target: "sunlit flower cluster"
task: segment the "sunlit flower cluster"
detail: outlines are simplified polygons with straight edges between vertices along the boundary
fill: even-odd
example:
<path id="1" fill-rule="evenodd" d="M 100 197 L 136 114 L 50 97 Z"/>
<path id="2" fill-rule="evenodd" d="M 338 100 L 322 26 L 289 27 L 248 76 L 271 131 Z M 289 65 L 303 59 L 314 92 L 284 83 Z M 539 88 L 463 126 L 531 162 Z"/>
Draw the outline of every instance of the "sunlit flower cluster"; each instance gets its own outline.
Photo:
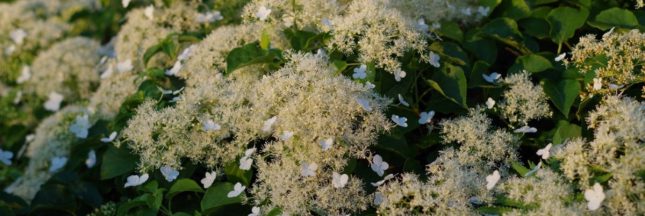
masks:
<path id="1" fill-rule="evenodd" d="M 50 45 L 64 37 L 73 27 L 67 22 L 74 13 L 84 10 L 94 10 L 100 6 L 97 0 L 63 0 L 59 1 L 39 0 L 25 0 L 16 2 L 9 4 L 0 4 L 0 64 L 8 66 L 0 67 L 0 75 L 3 81 L 14 81 L 19 76 L 21 64 L 28 64 L 35 55 L 38 50 L 48 48 Z"/>
<path id="2" fill-rule="evenodd" d="M 42 121 L 36 130 L 34 140 L 29 142 L 25 155 L 30 158 L 29 164 L 25 170 L 23 175 L 9 186 L 6 191 L 21 197 L 27 200 L 31 200 L 43 184 L 58 170 L 64 165 L 70 153 L 71 143 L 78 139 L 70 130 L 70 126 L 74 124 L 76 117 L 88 114 L 84 108 L 76 106 L 68 106 Z"/>
<path id="3" fill-rule="evenodd" d="M 642 174 L 637 173 L 645 169 L 645 152 L 643 136 L 645 138 L 645 103 L 636 101 L 630 98 L 620 98 L 613 95 L 604 99 L 603 103 L 589 115 L 588 122 L 590 128 L 594 129 L 594 139 L 588 142 L 579 138 L 566 143 L 556 151 L 554 157 L 562 161 L 561 166 L 564 176 L 569 180 L 579 182 L 583 188 L 591 188 L 593 182 L 597 182 L 600 176 L 610 174 L 611 176 L 604 187 L 606 192 L 606 199 L 602 204 L 607 207 L 602 209 L 609 214 L 634 214 L 645 211 L 645 207 L 641 202 L 645 193 L 645 184 L 642 180 Z"/>
<path id="4" fill-rule="evenodd" d="M 246 20 L 250 22 L 258 21 L 272 24 L 276 28 L 282 29 L 294 26 L 303 29 L 316 31 L 322 28 L 329 23 L 331 18 L 336 16 L 343 8 L 343 3 L 335 0 L 297 0 L 293 1 L 275 0 L 255 0 L 246 5 L 242 13 L 242 17 Z"/>
<path id="5" fill-rule="evenodd" d="M 66 101 L 75 101 L 79 99 L 88 99 L 98 85 L 99 79 L 99 74 L 96 68 L 101 56 L 99 51 L 100 47 L 99 43 L 90 39 L 79 37 L 66 39 L 54 45 L 49 49 L 39 54 L 34 61 L 31 70 L 31 77 L 25 83 L 25 90 L 30 91 L 34 91 L 40 98 L 47 98 L 51 92 L 56 92 L 64 96 Z"/>
<path id="6" fill-rule="evenodd" d="M 591 73 L 595 74 L 593 81 L 589 83 L 586 87 L 587 92 L 603 94 L 614 92 L 626 86 L 631 84 L 645 81 L 645 54 L 645 34 L 636 29 L 624 33 L 616 32 L 613 29 L 603 35 L 601 40 L 596 39 L 596 35 L 590 35 L 580 38 L 579 42 L 572 51 L 572 56 L 567 65 L 578 68 L 584 74 Z"/>
<path id="7" fill-rule="evenodd" d="M 502 80 L 502 83 L 509 86 L 509 89 L 503 93 L 503 100 L 499 104 L 501 115 L 501 117 L 507 120 L 513 126 L 517 127 L 526 126 L 529 121 L 551 116 L 552 113 L 547 102 L 548 99 L 541 86 L 532 84 L 528 72 L 524 71 L 523 72 L 512 74 Z"/>

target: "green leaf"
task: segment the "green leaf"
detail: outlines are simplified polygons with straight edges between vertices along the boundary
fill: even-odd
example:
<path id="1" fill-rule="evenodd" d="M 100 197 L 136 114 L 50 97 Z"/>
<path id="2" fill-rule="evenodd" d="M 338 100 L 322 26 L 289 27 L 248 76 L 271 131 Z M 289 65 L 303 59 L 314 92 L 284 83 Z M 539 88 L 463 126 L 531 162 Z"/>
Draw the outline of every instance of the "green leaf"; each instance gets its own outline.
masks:
<path id="1" fill-rule="evenodd" d="M 536 73 L 544 71 L 553 68 L 553 66 L 549 60 L 544 57 L 541 56 L 536 54 L 530 54 L 528 55 L 522 56 L 518 58 L 517 58 L 516 62 L 525 70 L 532 73 Z"/>
<path id="2" fill-rule="evenodd" d="M 577 9 L 570 7 L 558 7 L 550 12 L 547 16 L 547 20 L 550 25 L 550 33 L 552 41 L 558 44 L 561 44 L 573 37 L 576 30 L 584 25 L 587 18 L 589 14 L 588 10 L 583 8 Z"/>
<path id="3" fill-rule="evenodd" d="M 416 152 L 412 149 L 411 149 L 406 140 L 401 134 L 388 134 L 379 136 L 378 143 L 375 147 L 383 150 L 392 152 L 405 159 L 414 158 Z"/>
<path id="4" fill-rule="evenodd" d="M 490 73 L 489 70 L 490 65 L 487 63 L 483 61 L 476 61 L 472 67 L 472 70 L 469 76 L 468 83 L 468 88 L 481 87 L 492 87 L 496 86 L 486 82 L 483 78 L 483 74 L 487 74 Z"/>
<path id="5" fill-rule="evenodd" d="M 480 0 L 479 3 L 480 5 L 484 6 L 489 7 L 491 11 L 500 4 L 502 0 Z"/>
<path id="6" fill-rule="evenodd" d="M 224 182 L 218 182 L 211 186 L 206 192 L 204 196 L 201 201 L 201 207 L 203 214 L 207 214 L 215 210 L 220 207 L 233 204 L 241 203 L 243 194 L 236 197 L 230 198 L 227 197 L 227 194 L 234 189 L 234 185 L 232 183 Z"/>
<path id="7" fill-rule="evenodd" d="M 521 163 L 517 162 L 512 162 L 511 167 L 512 165 L 513 170 L 514 170 L 521 176 L 525 176 L 529 171 L 530 173 L 530 169 L 527 168 L 522 165 Z"/>
<path id="8" fill-rule="evenodd" d="M 334 60 L 332 63 L 336 68 L 337 69 L 336 72 L 338 74 L 342 73 L 348 66 L 347 62 L 346 62 L 342 60 Z"/>
<path id="9" fill-rule="evenodd" d="M 148 206 L 149 200 L 153 200 L 153 202 L 155 198 L 151 194 L 147 193 L 142 195 L 141 195 L 133 199 L 131 199 L 124 203 L 119 205 L 117 211 L 117 215 L 129 215 L 130 210 L 137 207 L 141 207 Z"/>
<path id="10" fill-rule="evenodd" d="M 295 50 L 304 51 L 307 46 L 307 41 L 311 38 L 315 37 L 316 35 L 317 34 L 312 32 L 299 30 L 292 28 L 288 28 L 284 30 L 285 37 L 286 36 L 290 43 L 292 48 Z"/>
<path id="11" fill-rule="evenodd" d="M 524 31 L 522 31 L 528 35 L 535 37 L 539 39 L 545 39 L 550 36 L 549 35 L 550 28 L 549 24 L 545 19 L 541 18 L 536 18 L 530 17 L 532 18 L 527 18 L 519 21 L 518 23 L 520 26 Z"/>
<path id="12" fill-rule="evenodd" d="M 484 25 L 482 28 L 482 32 L 487 35 L 497 38 L 504 38 L 518 40 L 522 37 L 522 35 L 518 28 L 517 23 L 512 19 L 501 17 L 503 18 L 497 18 Z"/>
<path id="13" fill-rule="evenodd" d="M 581 136 L 582 130 L 582 129 L 579 125 L 573 124 L 563 120 L 560 120 L 557 125 L 555 133 L 554 133 L 552 142 L 556 145 L 561 144 L 566 140 Z"/>
<path id="14" fill-rule="evenodd" d="M 502 16 L 511 18 L 517 20 L 528 17 L 531 13 L 530 9 L 528 5 L 525 1 L 526 0 L 506 0 L 508 1 L 503 1 L 502 5 L 500 7 L 503 12 L 502 11 Z"/>
<path id="15" fill-rule="evenodd" d="M 545 80 L 542 82 L 544 90 L 546 94 L 554 104 L 558 110 L 559 110 L 563 113 L 565 117 L 569 117 L 569 112 L 572 106 L 579 94 L 581 88 L 579 82 L 575 80 L 568 79 L 564 79 L 556 83 L 550 80 Z"/>
<path id="16" fill-rule="evenodd" d="M 233 49 L 228 55 L 226 59 L 227 65 L 227 69 L 225 74 L 230 74 L 235 70 L 239 68 L 255 64 L 267 63 L 271 63 L 278 60 L 282 59 L 282 51 L 275 49 L 265 50 L 261 48 L 261 47 L 258 41 Z"/>
<path id="17" fill-rule="evenodd" d="M 70 189 L 64 185 L 58 184 L 44 184 L 39 190 L 31 202 L 32 210 L 33 211 L 40 209 L 47 210 L 55 210 L 73 212 L 76 207 L 77 203 L 73 201 L 76 200 L 75 199 Z"/>
<path id="18" fill-rule="evenodd" d="M 282 215 L 282 209 L 277 207 L 274 208 L 265 215 L 267 216 L 275 216 Z"/>
<path id="19" fill-rule="evenodd" d="M 453 40 L 462 42 L 463 38 L 463 33 L 458 24 L 454 22 L 444 22 L 441 24 L 441 28 L 437 31 L 440 35 Z"/>
<path id="20" fill-rule="evenodd" d="M 148 65 L 147 64 L 152 57 L 158 53 L 162 52 L 163 50 L 164 43 L 166 43 L 166 41 L 165 40 L 160 43 L 151 47 L 150 47 L 145 51 L 143 56 L 144 64 L 144 65 Z"/>
<path id="21" fill-rule="evenodd" d="M 203 190 L 195 181 L 191 179 L 184 178 L 176 181 L 171 187 L 169 191 L 166 196 L 170 199 L 171 199 L 176 195 L 183 192 L 203 192 Z"/>
<path id="22" fill-rule="evenodd" d="M 252 170 L 245 170 L 239 169 L 239 165 L 236 160 L 224 166 L 224 171 L 228 181 L 233 183 L 238 182 L 242 183 L 243 185 L 247 185 L 247 186 L 251 184 Z"/>
<path id="23" fill-rule="evenodd" d="M 511 208 L 505 207 L 504 207 L 485 206 L 477 208 L 477 211 L 485 215 L 502 215 L 506 212 L 508 212 L 512 210 Z"/>
<path id="24" fill-rule="evenodd" d="M 138 161 L 137 157 L 133 155 L 123 146 L 121 148 L 117 148 L 110 144 L 108 148 L 104 154 L 102 159 L 101 168 L 101 172 L 100 172 L 102 180 L 113 178 L 130 172 L 134 170 Z"/>
<path id="25" fill-rule="evenodd" d="M 449 99 L 463 107 L 467 109 L 466 100 L 466 95 L 467 83 L 465 75 L 461 67 L 455 66 L 448 64 L 443 64 L 440 70 L 434 73 L 431 80 L 427 80 L 428 84 L 439 93 Z"/>
<path id="26" fill-rule="evenodd" d="M 494 40 L 488 39 L 486 38 L 474 37 L 468 40 L 462 44 L 465 49 L 473 54 L 479 59 L 486 62 L 490 65 L 495 64 L 498 54 L 498 48 Z"/>
<path id="27" fill-rule="evenodd" d="M 589 24 L 590 25 L 601 30 L 605 31 L 613 27 L 625 28 L 629 29 L 637 27 L 639 24 L 638 20 L 634 13 L 627 9 L 623 9 L 615 7 L 613 8 L 607 9 L 601 12 L 596 16 L 594 21 L 590 21 Z"/>
<path id="28" fill-rule="evenodd" d="M 271 35 L 268 33 L 266 29 L 265 28 L 262 32 L 260 40 L 260 47 L 264 50 L 269 50 L 270 48 Z"/>

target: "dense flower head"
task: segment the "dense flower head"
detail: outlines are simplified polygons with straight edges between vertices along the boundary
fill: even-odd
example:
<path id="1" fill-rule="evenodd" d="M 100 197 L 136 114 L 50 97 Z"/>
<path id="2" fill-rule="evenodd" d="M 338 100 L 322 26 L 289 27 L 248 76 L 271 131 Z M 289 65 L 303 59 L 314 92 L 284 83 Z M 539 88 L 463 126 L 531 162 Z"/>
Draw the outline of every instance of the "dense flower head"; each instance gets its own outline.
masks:
<path id="1" fill-rule="evenodd" d="M 455 158 L 461 165 L 468 166 L 486 168 L 491 168 L 503 161 L 505 165 L 516 158 L 514 142 L 516 141 L 512 134 L 502 129 L 496 129 L 491 125 L 491 121 L 482 110 L 478 109 L 471 109 L 468 115 L 441 122 L 442 130 L 441 132 L 446 143 L 455 142 L 459 144 L 459 150 L 455 153 L 459 156 Z"/>
<path id="2" fill-rule="evenodd" d="M 567 204 L 565 201 L 575 196 L 573 186 L 563 179 L 561 175 L 548 169 L 541 169 L 536 172 L 535 176 L 527 177 L 512 177 L 499 185 L 498 191 L 501 191 L 507 198 L 521 202 L 527 205 L 534 206 L 529 211 L 517 209 L 514 209 L 506 214 L 513 215 L 576 215 L 580 212 L 586 211 L 583 203 L 579 203 Z"/>
<path id="3" fill-rule="evenodd" d="M 79 37 L 64 40 L 54 45 L 46 51 L 40 53 L 33 63 L 31 71 L 32 75 L 25 85 L 25 89 L 29 91 L 33 91 L 40 97 L 45 99 L 50 92 L 57 92 L 65 97 L 67 101 L 74 101 L 77 99 L 88 99 L 98 85 L 99 79 L 99 75 L 96 67 L 101 57 L 99 50 L 100 46 L 98 42 L 87 38 Z"/>
<path id="4" fill-rule="evenodd" d="M 6 190 L 8 192 L 18 196 L 27 200 L 31 200 L 36 194 L 41 186 L 53 175 L 46 170 L 51 166 L 50 161 L 53 157 L 67 157 L 71 148 L 70 144 L 77 139 L 68 128 L 72 125 L 76 116 L 88 113 L 85 108 L 77 106 L 68 106 L 51 116 L 43 120 L 36 129 L 34 139 L 28 145 L 26 152 L 26 156 L 30 158 L 29 164 L 25 170 L 23 175 L 10 185 Z"/>
<path id="5" fill-rule="evenodd" d="M 448 20 L 451 21 L 453 20 L 465 23 L 475 22 L 486 16 L 491 12 L 489 8 L 478 5 L 479 1 L 473 0 L 400 0 L 396 1 L 389 1 L 388 4 L 400 11 L 405 11 L 405 16 L 416 24 L 418 24 L 418 19 L 425 19 L 428 23 Z"/>
<path id="6" fill-rule="evenodd" d="M 524 71 L 523 72 L 512 74 L 502 80 L 502 82 L 510 88 L 503 93 L 503 100 L 498 104 L 501 109 L 501 117 L 509 121 L 512 126 L 518 127 L 527 125 L 529 121 L 551 116 L 552 113 L 547 102 L 548 99 L 541 86 L 533 84 L 530 79 L 528 72 Z"/>
<path id="7" fill-rule="evenodd" d="M 332 19 L 332 37 L 328 46 L 333 49 L 336 49 L 344 53 L 351 54 L 356 53 L 359 57 L 359 61 L 364 62 L 374 62 L 378 68 L 382 68 L 391 73 L 400 73 L 401 67 L 398 58 L 403 56 L 406 51 L 411 50 L 422 55 L 425 61 L 429 61 L 428 51 L 426 50 L 427 44 L 424 36 L 413 28 L 400 11 L 388 7 L 388 1 L 374 0 L 360 0 L 353 1 L 348 5 L 344 15 Z"/>
<path id="8" fill-rule="evenodd" d="M 64 37 L 72 30 L 72 25 L 66 22 L 72 15 L 82 10 L 94 10 L 100 7 L 97 0 L 64 0 L 60 1 L 38 0 L 25 0 L 11 3 L 6 3 L 0 4 L 0 64 L 4 66 L 0 68 L 0 78 L 4 81 L 15 81 L 19 75 L 22 64 L 29 64 L 38 50 L 48 48 L 52 44 Z"/>
<path id="9" fill-rule="evenodd" d="M 603 210 L 610 214 L 634 214 L 645 211 L 645 207 L 641 201 L 645 192 L 645 186 L 638 172 L 645 170 L 645 151 L 643 137 L 645 137 L 645 103 L 626 97 L 609 96 L 603 100 L 602 104 L 590 114 L 587 120 L 590 128 L 594 128 L 594 139 L 588 142 L 581 139 L 576 139 L 566 143 L 556 151 L 555 157 L 561 161 L 561 167 L 564 175 L 568 180 L 581 182 L 583 188 L 591 187 L 588 183 L 592 183 L 597 175 L 610 173 L 611 177 L 607 183 L 609 187 L 606 192 L 607 196 L 605 203 L 607 208 Z"/>
<path id="10" fill-rule="evenodd" d="M 241 16 L 248 22 L 253 22 L 257 21 L 269 23 L 278 29 L 282 29 L 294 26 L 297 26 L 298 28 L 316 31 L 322 28 L 324 24 L 324 19 L 328 20 L 337 15 L 343 8 L 343 3 L 333 0 L 298 0 L 294 1 L 276 0 L 254 0 L 245 6 Z M 266 15 L 261 12 L 268 13 Z"/>
<path id="11" fill-rule="evenodd" d="M 190 2 L 177 1 L 170 6 L 161 8 L 154 9 L 154 17 L 151 19 L 146 16 L 145 8 L 137 8 L 130 11 L 127 15 L 127 21 L 116 37 L 115 50 L 117 62 L 132 61 L 135 71 L 140 70 L 145 68 L 143 64 L 143 56 L 147 49 L 158 44 L 170 34 L 194 31 L 198 29 L 200 25 L 195 19 L 198 12 L 196 6 Z M 154 65 L 163 65 L 164 60 L 169 61 L 168 59 L 163 59 L 164 55 L 156 55 L 149 64 Z"/>
<path id="12" fill-rule="evenodd" d="M 214 71 L 209 85 L 199 84 L 185 89 L 185 94 L 175 107 L 156 110 L 153 102 L 143 103 L 122 134 L 131 142 L 130 147 L 142 157 L 141 163 L 142 169 L 154 168 L 165 165 L 179 167 L 180 158 L 186 157 L 210 167 L 221 167 L 225 161 L 233 161 L 248 148 L 248 144 L 258 140 L 267 140 L 262 151 L 272 159 L 258 162 L 258 181 L 263 182 L 254 187 L 255 199 L 271 201 L 270 205 L 281 207 L 285 212 L 304 213 L 301 205 L 293 205 L 293 199 L 278 198 L 286 195 L 276 191 L 291 191 L 293 197 L 316 192 L 321 194 L 315 198 L 326 202 L 316 202 L 306 197 L 302 197 L 303 206 L 322 208 L 327 212 L 355 211 L 365 207 L 349 205 L 338 201 L 342 195 L 331 187 L 330 179 L 332 172 L 340 172 L 350 157 L 366 158 L 366 148 L 374 142 L 378 132 L 388 128 L 390 124 L 382 113 L 389 101 L 372 93 L 363 85 L 334 74 L 335 70 L 324 55 L 300 54 L 288 54 L 290 61 L 281 69 L 261 77 L 257 76 L 258 71 L 239 70 L 225 77 Z M 302 163 L 315 163 L 319 167 L 316 172 L 315 184 L 301 184 L 301 176 L 276 182 L 273 176 L 283 172 L 287 175 L 300 175 Z M 360 184 L 351 178 L 345 190 L 361 195 Z M 359 98 L 369 101 L 373 111 L 367 112 L 355 101 Z M 334 144 L 332 148 L 323 151 L 319 143 L 328 138 L 333 139 Z M 209 120 L 218 124 L 217 130 L 205 130 L 203 124 Z M 192 92 L 209 92 L 196 95 Z M 266 122 L 274 117 L 271 125 Z M 270 141 L 272 136 L 279 141 Z M 293 134 L 285 138 L 284 133 Z"/>
<path id="13" fill-rule="evenodd" d="M 594 93 L 604 94 L 617 91 L 613 86 L 623 86 L 645 81 L 645 67 L 641 66 L 645 63 L 645 34 L 636 29 L 622 33 L 610 31 L 604 34 L 599 41 L 594 34 L 579 38 L 580 40 L 573 49 L 571 59 L 567 61 L 568 65 L 580 69 L 580 73 L 595 73 L 595 80 L 586 86 L 587 92 Z"/>
<path id="14" fill-rule="evenodd" d="M 254 23 L 250 24 L 223 26 L 216 29 L 212 32 L 191 50 L 191 56 L 186 62 L 178 74 L 178 76 L 187 80 L 187 85 L 193 85 L 201 80 L 207 79 L 215 74 L 217 74 L 212 70 L 223 71 L 226 69 L 226 57 L 231 50 L 249 43 L 259 40 L 264 31 L 271 37 L 271 47 L 280 49 L 288 48 L 288 43 L 280 31 L 264 28 L 262 24 Z"/>

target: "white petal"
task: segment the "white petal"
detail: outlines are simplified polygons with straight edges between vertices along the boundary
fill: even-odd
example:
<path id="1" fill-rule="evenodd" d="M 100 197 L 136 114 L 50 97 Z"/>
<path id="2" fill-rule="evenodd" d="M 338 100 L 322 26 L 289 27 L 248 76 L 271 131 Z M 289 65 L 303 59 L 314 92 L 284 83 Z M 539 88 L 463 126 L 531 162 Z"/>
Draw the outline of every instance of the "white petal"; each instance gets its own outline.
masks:
<path id="1" fill-rule="evenodd" d="M 492 109 L 495 105 L 496 103 L 494 99 L 493 101 L 493 99 L 489 97 L 486 102 L 486 105 L 488 109 Z"/>
<path id="2" fill-rule="evenodd" d="M 323 151 L 325 151 L 329 149 L 330 149 L 333 144 L 334 141 L 333 138 L 327 138 L 329 139 L 321 140 L 319 144 L 320 144 Z"/>
<path id="3" fill-rule="evenodd" d="M 104 143 L 108 143 L 113 141 L 116 137 L 117 136 L 117 132 L 116 131 L 112 132 L 108 137 L 101 138 L 100 141 Z"/>
<path id="4" fill-rule="evenodd" d="M 28 80 L 31 76 L 31 72 L 30 67 L 25 65 L 24 67 L 23 65 L 20 76 L 16 79 L 16 83 L 20 84 Z"/>
<path id="5" fill-rule="evenodd" d="M 497 183 L 501 178 L 501 177 L 498 171 L 496 169 L 493 173 L 493 174 L 487 176 L 486 179 L 487 184 L 486 187 L 489 190 L 491 190 Z"/>
<path id="6" fill-rule="evenodd" d="M 8 166 L 12 164 L 11 158 L 12 159 L 14 155 L 13 152 L 9 151 L 5 151 L 1 149 L 0 150 L 0 161 L 6 165 Z"/>
<path id="7" fill-rule="evenodd" d="M 118 72 L 121 73 L 130 72 L 134 67 L 131 59 L 127 59 L 127 60 L 117 63 L 117 65 L 116 67 Z"/>
<path id="8" fill-rule="evenodd" d="M 584 196 L 585 198 L 588 202 L 588 209 L 592 211 L 596 210 L 601 207 L 602 202 L 605 198 L 605 194 L 604 194 L 602 186 L 598 183 L 596 182 L 592 188 L 593 189 L 589 189 L 585 190 Z"/>
<path id="9" fill-rule="evenodd" d="M 88 157 L 85 161 L 86 166 L 89 168 L 91 168 L 95 166 L 96 162 L 96 152 L 94 150 L 90 150 L 88 153 Z"/>
<path id="10" fill-rule="evenodd" d="M 271 13 L 271 9 L 266 8 L 265 6 L 261 6 L 256 13 L 256 18 L 257 18 L 262 21 L 264 21 L 268 18 L 270 13 Z"/>
<path id="11" fill-rule="evenodd" d="M 245 157 L 241 157 L 239 161 L 240 162 L 239 169 L 244 170 L 250 170 L 253 163 L 253 159 L 251 158 Z"/>
<path id="12" fill-rule="evenodd" d="M 171 182 L 175 180 L 178 177 L 179 173 L 177 170 L 171 167 L 167 166 L 164 166 L 160 168 L 160 170 L 165 179 L 169 182 Z"/>
<path id="13" fill-rule="evenodd" d="M 408 126 L 407 122 L 407 118 L 405 117 L 400 117 L 397 115 L 392 115 L 391 120 L 396 124 L 401 127 L 406 127 Z"/>
<path id="14" fill-rule="evenodd" d="M 213 121 L 209 119 L 202 123 L 203 125 L 203 130 L 206 131 L 216 131 L 221 129 L 221 126 Z"/>
<path id="15" fill-rule="evenodd" d="M 235 184 L 234 187 L 233 191 L 230 191 L 227 195 L 228 198 L 231 198 L 239 196 L 244 190 L 246 187 L 241 185 L 239 182 Z"/>
<path id="16" fill-rule="evenodd" d="M 373 110 L 372 109 L 369 104 L 369 101 L 364 99 L 359 98 L 355 100 L 357 101 L 357 102 L 365 111 L 369 112 Z"/>
<path id="17" fill-rule="evenodd" d="M 54 173 L 56 172 L 65 166 L 68 160 L 68 158 L 66 157 L 53 157 L 50 161 L 49 173 Z"/>
<path id="18" fill-rule="evenodd" d="M 154 5 L 150 5 L 144 9 L 144 14 L 147 18 L 151 20 L 154 19 L 154 9 L 155 11 Z"/>
<path id="19" fill-rule="evenodd" d="M 537 132 L 537 128 L 533 127 L 525 126 L 522 127 L 515 130 L 513 131 L 516 133 L 535 133 Z"/>
<path id="20" fill-rule="evenodd" d="M 283 135 L 280 135 L 280 140 L 284 141 L 288 141 L 294 134 L 294 132 L 290 131 L 285 131 L 281 134 Z"/>
<path id="21" fill-rule="evenodd" d="M 420 115 L 420 120 L 419 118 L 418 122 L 420 125 L 425 124 L 432 122 L 432 120 L 435 114 L 435 112 L 431 110 L 432 111 L 426 112 L 421 112 Z"/>
<path id="22" fill-rule="evenodd" d="M 46 110 L 53 111 L 57 111 L 61 108 L 60 107 L 62 100 L 63 102 L 64 96 L 56 92 L 51 92 L 48 97 L 48 100 L 44 103 L 44 107 Z"/>
<path id="23" fill-rule="evenodd" d="M 275 122 L 276 122 L 277 118 L 277 116 L 273 116 L 273 117 L 265 121 L 262 130 L 263 132 L 267 132 L 267 133 L 272 131 L 272 127 Z"/>
<path id="24" fill-rule="evenodd" d="M 559 62 L 563 60 L 566 56 L 566 53 L 563 53 L 559 55 L 554 59 L 556 62 Z"/>
<path id="25" fill-rule="evenodd" d="M 406 101 L 405 100 L 401 94 L 398 94 L 398 99 L 401 104 L 407 107 L 408 107 L 410 106 L 408 102 Z"/>
<path id="26" fill-rule="evenodd" d="M 213 183 L 216 178 L 216 171 L 211 171 L 213 172 L 207 172 L 205 173 L 205 177 L 200 181 L 203 185 L 204 188 L 209 188 Z"/>

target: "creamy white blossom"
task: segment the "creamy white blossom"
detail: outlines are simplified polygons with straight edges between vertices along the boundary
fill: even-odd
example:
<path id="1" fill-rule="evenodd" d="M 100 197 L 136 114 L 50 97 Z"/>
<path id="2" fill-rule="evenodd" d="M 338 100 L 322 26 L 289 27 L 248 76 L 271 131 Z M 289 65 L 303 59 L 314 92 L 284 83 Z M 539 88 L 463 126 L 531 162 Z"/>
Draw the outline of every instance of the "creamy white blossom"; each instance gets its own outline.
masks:
<path id="1" fill-rule="evenodd" d="M 216 171 L 210 171 L 212 172 L 207 172 L 205 173 L 205 177 L 200 180 L 201 184 L 202 182 L 203 187 L 207 189 L 208 188 L 212 185 L 215 180 L 217 175 Z"/>
<path id="2" fill-rule="evenodd" d="M 124 188 L 131 187 L 133 187 L 141 185 L 147 181 L 149 177 L 150 176 L 146 173 L 139 176 L 140 175 L 134 175 L 128 176 L 125 185 L 124 183 Z"/>
<path id="3" fill-rule="evenodd" d="M 167 166 L 164 166 L 160 168 L 160 171 L 166 180 L 166 181 L 171 182 L 175 180 L 178 176 L 179 175 L 179 171 L 171 167 Z"/>
<path id="4" fill-rule="evenodd" d="M 234 186 L 233 190 L 228 193 L 227 196 L 229 198 L 237 197 L 238 196 L 242 193 L 243 193 L 246 188 L 246 187 L 241 184 L 242 183 L 237 182 Z"/>
<path id="5" fill-rule="evenodd" d="M 496 169 L 493 173 L 487 176 L 486 177 L 486 187 L 489 191 L 490 190 L 494 187 L 501 178 L 501 177 L 498 171 Z"/>
<path id="6" fill-rule="evenodd" d="M 377 175 L 382 176 L 384 175 L 385 169 L 386 171 L 389 167 L 389 165 L 387 162 L 383 161 L 382 157 L 380 155 L 376 154 L 372 159 L 370 166 L 371 168 Z"/>
<path id="7" fill-rule="evenodd" d="M 584 196 L 588 203 L 587 205 L 589 210 L 594 211 L 601 207 L 602 202 L 605 198 L 605 194 L 604 193 L 603 188 L 600 184 L 596 182 L 591 189 L 586 189 L 584 193 Z"/>

